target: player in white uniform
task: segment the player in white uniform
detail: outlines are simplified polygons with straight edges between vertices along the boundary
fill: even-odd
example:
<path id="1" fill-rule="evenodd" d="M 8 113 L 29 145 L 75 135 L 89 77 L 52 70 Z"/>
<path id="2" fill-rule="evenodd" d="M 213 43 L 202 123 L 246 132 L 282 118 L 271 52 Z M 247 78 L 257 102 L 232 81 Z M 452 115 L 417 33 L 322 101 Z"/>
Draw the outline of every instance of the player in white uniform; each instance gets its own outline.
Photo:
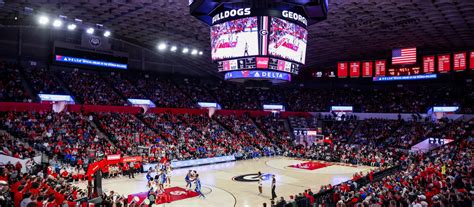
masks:
<path id="1" fill-rule="evenodd" d="M 263 179 L 262 174 L 259 170 L 258 175 L 258 186 L 259 194 L 260 196 L 263 192 L 263 188 L 262 186 L 263 184 Z"/>
<path id="2" fill-rule="evenodd" d="M 149 191 L 153 191 L 153 193 L 156 189 L 156 184 L 153 178 L 151 176 L 148 182 L 147 186 L 149 189 Z"/>
<path id="3" fill-rule="evenodd" d="M 167 186 L 170 187 L 171 187 L 171 173 L 172 171 L 170 163 L 168 162 L 166 166 L 166 172 Z"/>

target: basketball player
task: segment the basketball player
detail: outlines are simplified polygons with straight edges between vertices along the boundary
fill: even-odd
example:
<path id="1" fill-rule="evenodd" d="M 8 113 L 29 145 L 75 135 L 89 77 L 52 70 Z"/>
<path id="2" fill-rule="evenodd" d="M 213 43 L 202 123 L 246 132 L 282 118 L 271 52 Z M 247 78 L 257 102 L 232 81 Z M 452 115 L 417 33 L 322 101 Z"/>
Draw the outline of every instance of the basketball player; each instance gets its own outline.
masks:
<path id="1" fill-rule="evenodd" d="M 159 163 L 155 165 L 155 172 L 158 173 L 161 168 L 161 163 Z"/>
<path id="2" fill-rule="evenodd" d="M 204 194 L 201 191 L 201 187 L 202 189 L 201 183 L 199 178 L 199 174 L 196 174 L 195 183 L 196 187 L 195 188 L 195 192 L 199 194 L 199 197 L 205 198 Z"/>
<path id="3" fill-rule="evenodd" d="M 276 180 L 275 175 L 272 175 L 272 179 L 271 190 L 272 197 L 271 200 L 273 201 L 277 196 L 275 191 L 276 187 Z"/>
<path id="4" fill-rule="evenodd" d="M 168 161 L 168 164 L 166 166 L 166 170 L 167 186 L 170 187 L 171 187 L 171 171 L 172 171 L 170 163 Z"/>
<path id="5" fill-rule="evenodd" d="M 258 186 L 259 194 L 257 195 L 261 195 L 263 192 L 262 186 L 263 180 L 262 174 L 259 170 L 258 175 Z"/>
<path id="6" fill-rule="evenodd" d="M 154 192 L 156 189 L 156 184 L 153 178 L 152 176 L 148 182 L 147 187 L 149 188 L 149 192 Z"/>
<path id="7" fill-rule="evenodd" d="M 165 192 L 164 190 L 164 186 L 166 182 L 166 172 L 164 170 L 160 170 L 159 185 L 160 193 L 164 193 Z"/>
<path id="8" fill-rule="evenodd" d="M 152 167 L 150 167 L 146 175 L 146 178 L 149 182 L 150 180 L 151 179 L 152 179 L 151 173 L 152 171 Z"/>
<path id="9" fill-rule="evenodd" d="M 248 56 L 249 55 L 248 50 L 248 44 L 246 41 L 245 45 L 244 56 Z"/>
<path id="10" fill-rule="evenodd" d="M 154 190 L 158 195 L 161 192 L 160 177 L 159 173 L 157 171 L 157 173 L 154 178 Z"/>
<path id="11" fill-rule="evenodd" d="M 192 187 L 191 180 L 191 170 L 189 170 L 189 171 L 185 177 L 186 186 L 186 190 L 192 189 L 190 188 Z"/>

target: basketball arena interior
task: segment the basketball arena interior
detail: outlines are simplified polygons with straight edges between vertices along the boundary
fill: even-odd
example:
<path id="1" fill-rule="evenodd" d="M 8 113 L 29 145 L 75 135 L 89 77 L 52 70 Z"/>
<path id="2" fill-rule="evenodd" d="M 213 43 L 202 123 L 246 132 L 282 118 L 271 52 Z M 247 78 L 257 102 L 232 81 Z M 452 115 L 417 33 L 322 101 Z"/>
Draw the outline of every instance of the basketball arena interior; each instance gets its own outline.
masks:
<path id="1" fill-rule="evenodd" d="M 20 0 L 0 0 L 0 207 L 327 207 L 473 207 L 474 191 L 474 89 L 474 1 L 470 0 Z"/>

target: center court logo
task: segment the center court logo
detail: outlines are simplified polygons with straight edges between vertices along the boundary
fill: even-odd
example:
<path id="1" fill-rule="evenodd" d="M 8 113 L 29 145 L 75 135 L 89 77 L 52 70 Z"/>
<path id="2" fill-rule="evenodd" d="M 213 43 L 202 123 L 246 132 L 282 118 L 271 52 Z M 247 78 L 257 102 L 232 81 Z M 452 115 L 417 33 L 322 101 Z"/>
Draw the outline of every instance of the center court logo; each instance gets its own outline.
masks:
<path id="1" fill-rule="evenodd" d="M 258 182 L 258 175 L 257 173 L 253 173 L 251 174 L 246 174 L 238 176 L 232 178 L 232 180 L 240 182 Z M 266 173 L 268 174 L 262 174 L 263 180 L 269 180 L 271 178 L 272 174 Z"/>
<path id="2" fill-rule="evenodd" d="M 171 191 L 170 194 L 176 196 L 186 195 L 187 193 L 187 192 L 179 190 L 175 191 Z"/>

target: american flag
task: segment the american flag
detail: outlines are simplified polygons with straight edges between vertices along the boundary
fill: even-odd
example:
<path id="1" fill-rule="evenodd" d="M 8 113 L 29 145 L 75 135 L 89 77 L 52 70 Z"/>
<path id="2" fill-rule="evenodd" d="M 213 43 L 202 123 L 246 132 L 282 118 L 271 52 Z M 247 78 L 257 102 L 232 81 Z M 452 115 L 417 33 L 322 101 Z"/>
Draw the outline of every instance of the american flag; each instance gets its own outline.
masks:
<path id="1" fill-rule="evenodd" d="M 392 64 L 411 64 L 416 63 L 416 48 L 403 48 L 401 49 L 393 49 L 392 52 Z"/>

